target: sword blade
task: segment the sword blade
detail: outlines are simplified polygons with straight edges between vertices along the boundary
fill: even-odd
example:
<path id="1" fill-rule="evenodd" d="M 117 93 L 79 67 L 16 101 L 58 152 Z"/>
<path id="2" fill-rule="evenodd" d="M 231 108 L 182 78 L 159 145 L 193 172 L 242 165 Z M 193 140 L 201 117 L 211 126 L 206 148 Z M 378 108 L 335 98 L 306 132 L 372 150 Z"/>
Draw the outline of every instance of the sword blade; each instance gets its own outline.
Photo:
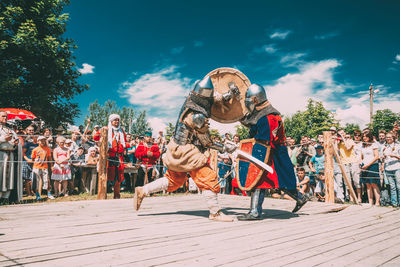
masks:
<path id="1" fill-rule="evenodd" d="M 258 159 L 247 153 L 238 149 L 239 150 L 236 150 L 238 155 L 239 155 L 244 158 L 249 160 L 250 161 L 254 163 L 263 169 L 271 173 L 271 175 L 274 171 L 272 167 L 266 164 Z"/>

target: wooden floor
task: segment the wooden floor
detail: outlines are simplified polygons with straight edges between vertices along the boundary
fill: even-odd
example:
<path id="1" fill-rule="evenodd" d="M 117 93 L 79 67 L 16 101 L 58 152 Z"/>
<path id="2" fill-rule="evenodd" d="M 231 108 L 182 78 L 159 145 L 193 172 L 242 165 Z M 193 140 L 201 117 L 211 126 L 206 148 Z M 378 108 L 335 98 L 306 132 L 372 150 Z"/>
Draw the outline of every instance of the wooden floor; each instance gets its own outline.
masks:
<path id="1" fill-rule="evenodd" d="M 146 198 L 139 213 L 133 211 L 131 199 L 30 204 L 0 207 L 0 266 L 121 266 L 181 265 L 190 266 L 214 266 L 218 265 L 241 266 L 314 266 L 318 265 L 329 266 L 400 266 L 400 210 L 363 206 L 350 206 L 338 212 L 346 206 L 312 202 L 306 204 L 299 214 L 293 214 L 289 211 L 294 207 L 294 201 L 266 199 L 264 203 L 265 216 L 263 221 L 225 223 L 209 221 L 206 206 L 200 195 L 176 195 L 172 196 Z M 228 214 L 236 215 L 246 213 L 249 203 L 249 197 L 230 196 L 222 195 L 219 200 Z"/>

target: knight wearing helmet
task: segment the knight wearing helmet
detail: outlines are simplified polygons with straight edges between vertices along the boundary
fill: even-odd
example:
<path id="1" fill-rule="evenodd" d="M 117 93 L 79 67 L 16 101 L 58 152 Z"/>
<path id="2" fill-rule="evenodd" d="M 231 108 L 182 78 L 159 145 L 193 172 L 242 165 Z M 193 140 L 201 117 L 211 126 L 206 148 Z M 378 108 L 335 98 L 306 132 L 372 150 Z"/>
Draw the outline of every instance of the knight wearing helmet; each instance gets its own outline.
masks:
<path id="1" fill-rule="evenodd" d="M 167 147 L 167 151 L 163 160 L 168 169 L 165 176 L 143 186 L 135 188 L 134 203 L 135 210 L 139 210 L 142 200 L 151 193 L 163 191 L 173 192 L 182 186 L 188 178 L 187 177 L 188 172 L 201 191 L 206 200 L 210 213 L 209 220 L 232 222 L 233 218 L 225 214 L 221 211 L 218 203 L 217 194 L 220 190 L 216 172 L 212 170 L 208 164 L 209 155 L 209 148 L 213 148 L 223 152 L 230 152 L 236 148 L 227 145 L 217 144 L 213 144 L 211 138 L 209 131 L 209 119 L 211 116 L 211 107 L 213 103 L 214 87 L 208 75 L 204 79 L 196 83 L 194 89 L 190 92 L 183 105 L 179 114 L 174 134 Z"/>
<path id="2" fill-rule="evenodd" d="M 258 182 L 253 188 L 251 192 L 251 196 L 250 211 L 246 215 L 238 216 L 238 220 L 257 220 L 262 219 L 262 206 L 264 199 L 266 188 L 279 188 L 285 192 L 296 201 L 296 206 L 292 212 L 296 212 L 306 203 L 308 199 L 297 191 L 296 186 L 296 178 L 293 166 L 289 157 L 285 143 L 285 133 L 282 119 L 279 112 L 271 104 L 267 98 L 265 89 L 261 86 L 257 84 L 252 84 L 247 90 L 245 96 L 245 105 L 248 110 L 248 114 L 240 122 L 250 128 L 249 138 L 253 138 L 258 142 L 262 143 L 271 147 L 268 164 L 274 169 L 273 173 L 265 171 Z"/>

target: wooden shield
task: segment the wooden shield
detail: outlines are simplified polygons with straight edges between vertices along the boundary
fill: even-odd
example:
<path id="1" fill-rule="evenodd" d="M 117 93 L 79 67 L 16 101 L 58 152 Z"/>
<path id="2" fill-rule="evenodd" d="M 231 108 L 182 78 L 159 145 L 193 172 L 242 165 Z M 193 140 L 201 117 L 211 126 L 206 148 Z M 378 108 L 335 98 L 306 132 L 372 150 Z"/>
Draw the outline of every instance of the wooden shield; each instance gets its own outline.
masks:
<path id="1" fill-rule="evenodd" d="M 234 97 L 228 101 L 215 101 L 211 109 L 211 118 L 216 121 L 222 123 L 232 123 L 240 120 L 246 114 L 247 110 L 244 103 L 246 90 L 251 85 L 250 81 L 243 73 L 236 69 L 232 68 L 223 67 L 214 70 L 207 74 L 211 79 L 215 90 L 214 95 L 214 99 L 217 99 L 217 95 L 222 95 L 229 92 L 229 85 L 232 81 L 239 90 L 241 96 Z"/>
<path id="2" fill-rule="evenodd" d="M 247 159 L 243 159 L 239 157 L 236 160 L 236 172 L 237 176 L 238 186 L 241 190 L 248 191 L 254 188 L 259 181 L 261 177 L 264 172 L 264 170 L 252 162 Z M 239 149 L 251 155 L 261 161 L 267 163 L 269 158 L 270 152 L 270 146 L 264 145 L 266 144 L 259 143 L 254 139 L 245 139 L 240 142 Z"/>

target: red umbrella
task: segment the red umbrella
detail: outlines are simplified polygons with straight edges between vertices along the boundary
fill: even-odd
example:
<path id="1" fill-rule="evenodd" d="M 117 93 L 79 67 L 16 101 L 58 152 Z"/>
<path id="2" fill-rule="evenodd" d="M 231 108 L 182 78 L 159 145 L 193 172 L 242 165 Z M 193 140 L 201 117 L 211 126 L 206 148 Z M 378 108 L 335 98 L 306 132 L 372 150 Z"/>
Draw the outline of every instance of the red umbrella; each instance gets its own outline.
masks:
<path id="1" fill-rule="evenodd" d="M 7 119 L 10 120 L 33 120 L 37 118 L 32 112 L 26 110 L 13 108 L 0 108 L 0 111 L 4 111 L 7 113 L 8 117 Z"/>

